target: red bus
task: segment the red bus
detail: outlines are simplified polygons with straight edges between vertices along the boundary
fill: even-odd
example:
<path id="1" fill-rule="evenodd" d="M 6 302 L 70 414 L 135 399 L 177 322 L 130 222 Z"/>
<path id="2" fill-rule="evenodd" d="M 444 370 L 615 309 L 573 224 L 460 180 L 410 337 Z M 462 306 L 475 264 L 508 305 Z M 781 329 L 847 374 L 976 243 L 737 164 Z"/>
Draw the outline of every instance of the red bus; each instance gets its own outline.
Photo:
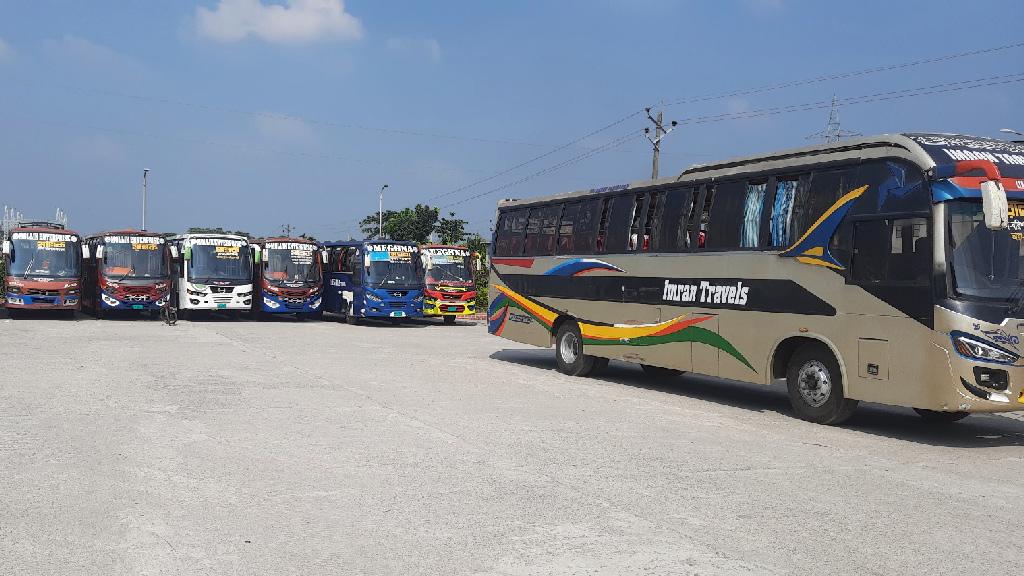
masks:
<path id="1" fill-rule="evenodd" d="M 2 249 L 6 272 L 3 304 L 12 318 L 23 310 L 50 310 L 61 311 L 72 317 L 79 308 L 83 250 L 82 239 L 75 231 L 64 229 L 62 225 L 41 222 L 25 224 L 11 231 L 9 239 L 4 241 Z"/>

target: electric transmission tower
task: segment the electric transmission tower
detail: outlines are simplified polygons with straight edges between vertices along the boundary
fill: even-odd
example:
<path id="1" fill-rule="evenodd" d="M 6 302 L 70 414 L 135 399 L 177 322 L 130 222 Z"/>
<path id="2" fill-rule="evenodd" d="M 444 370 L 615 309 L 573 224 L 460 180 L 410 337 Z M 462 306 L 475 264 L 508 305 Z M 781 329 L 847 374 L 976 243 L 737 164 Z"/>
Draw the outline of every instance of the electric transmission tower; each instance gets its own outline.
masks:
<path id="1" fill-rule="evenodd" d="M 840 125 L 839 112 L 839 102 L 837 97 L 833 94 L 828 120 L 824 130 L 810 135 L 806 138 L 815 140 L 819 139 L 827 143 L 834 143 L 839 142 L 842 138 L 846 138 L 860 136 L 860 133 L 843 130 Z"/>

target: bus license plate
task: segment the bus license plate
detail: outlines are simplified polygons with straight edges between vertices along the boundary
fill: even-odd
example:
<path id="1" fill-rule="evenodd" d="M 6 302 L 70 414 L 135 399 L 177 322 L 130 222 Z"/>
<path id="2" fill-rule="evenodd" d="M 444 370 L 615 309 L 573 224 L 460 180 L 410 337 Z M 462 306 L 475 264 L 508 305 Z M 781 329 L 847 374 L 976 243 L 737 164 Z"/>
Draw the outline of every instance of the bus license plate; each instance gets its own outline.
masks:
<path id="1" fill-rule="evenodd" d="M 455 312 L 458 311 L 458 307 L 454 306 L 449 306 L 448 308 L 447 306 L 447 311 L 451 312 Z"/>
<path id="2" fill-rule="evenodd" d="M 139 310 L 144 309 L 144 306 L 142 305 L 136 304 L 131 306 L 131 308 L 134 310 Z"/>
<path id="3" fill-rule="evenodd" d="M 224 309 L 228 306 L 225 304 L 217 304 L 217 308 L 220 309 Z"/>
<path id="4" fill-rule="evenodd" d="M 392 317 L 403 317 L 405 316 L 405 312 L 401 311 L 394 311 L 396 312 L 391 312 L 390 315 Z"/>

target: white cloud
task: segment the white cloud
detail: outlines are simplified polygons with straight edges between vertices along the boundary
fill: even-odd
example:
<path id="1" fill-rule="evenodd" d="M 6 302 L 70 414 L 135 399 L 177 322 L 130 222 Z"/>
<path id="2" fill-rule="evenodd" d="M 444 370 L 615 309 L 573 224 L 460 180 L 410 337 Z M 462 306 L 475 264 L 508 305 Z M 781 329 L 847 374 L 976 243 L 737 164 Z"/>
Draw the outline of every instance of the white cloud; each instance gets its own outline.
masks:
<path id="1" fill-rule="evenodd" d="M 416 39 L 412 38 L 400 38 L 396 37 L 387 39 L 387 49 L 395 53 L 406 54 L 424 55 L 431 61 L 436 63 L 440 61 L 442 56 L 442 51 L 439 42 L 433 38 Z"/>
<path id="2" fill-rule="evenodd" d="M 13 57 L 14 51 L 10 48 L 9 44 L 6 43 L 3 38 L 0 38 L 0 61 L 8 60 Z"/>
<path id="3" fill-rule="evenodd" d="M 362 37 L 363 29 L 360 20 L 345 11 L 343 0 L 284 0 L 285 4 L 265 4 L 260 0 L 220 0 L 215 8 L 198 7 L 196 11 L 196 25 L 200 35 L 221 42 L 241 41 L 250 36 L 274 43 L 303 43 L 329 39 L 340 40 L 356 40 Z"/>

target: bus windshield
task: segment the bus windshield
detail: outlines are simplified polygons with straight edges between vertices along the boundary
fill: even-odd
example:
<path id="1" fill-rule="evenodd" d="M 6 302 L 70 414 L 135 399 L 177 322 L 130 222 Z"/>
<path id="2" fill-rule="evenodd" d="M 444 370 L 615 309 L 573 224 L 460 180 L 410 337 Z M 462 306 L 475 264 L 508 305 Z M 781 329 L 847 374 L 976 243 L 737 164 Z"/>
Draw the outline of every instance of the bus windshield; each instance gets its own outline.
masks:
<path id="1" fill-rule="evenodd" d="M 473 285 L 473 280 L 470 262 L 468 254 L 432 254 L 428 256 L 429 266 L 426 272 L 426 283 L 431 286 L 444 285 L 458 287 Z"/>
<path id="2" fill-rule="evenodd" d="M 191 260 L 190 281 L 197 283 L 210 283 L 216 281 L 234 282 L 243 284 L 251 282 L 252 274 L 251 262 L 248 245 L 238 242 L 231 242 L 225 241 L 223 245 L 195 244 L 191 247 Z"/>
<path id="3" fill-rule="evenodd" d="M 277 243 L 266 245 L 266 267 L 263 275 L 269 284 L 295 286 L 312 286 L 320 282 L 321 276 L 320 267 L 316 257 L 315 247 L 309 244 L 293 243 Z"/>
<path id="4" fill-rule="evenodd" d="M 369 264 L 366 269 L 368 283 L 373 286 L 389 288 L 408 287 L 414 287 L 420 284 L 422 278 L 420 268 L 413 256 L 413 252 L 395 251 L 384 252 L 380 251 L 369 251 Z"/>
<path id="5" fill-rule="evenodd" d="M 137 237 L 108 237 L 104 238 L 103 273 L 108 277 L 116 279 L 137 279 L 164 278 L 168 276 L 168 265 L 166 252 L 163 238 L 141 236 Z"/>
<path id="6" fill-rule="evenodd" d="M 62 234 L 40 233 L 16 233 L 11 236 L 12 247 L 7 274 L 11 276 L 32 277 L 75 278 L 79 276 L 80 266 L 80 243 L 75 236 Z"/>
<path id="7" fill-rule="evenodd" d="M 985 226 L 981 201 L 955 201 L 948 203 L 948 219 L 953 277 L 956 293 L 963 298 L 999 302 L 1013 303 L 1024 299 L 1024 212 L 1024 203 L 1010 201 L 1009 229 L 992 231 Z M 1023 216 L 1013 216 L 1018 210 Z"/>

